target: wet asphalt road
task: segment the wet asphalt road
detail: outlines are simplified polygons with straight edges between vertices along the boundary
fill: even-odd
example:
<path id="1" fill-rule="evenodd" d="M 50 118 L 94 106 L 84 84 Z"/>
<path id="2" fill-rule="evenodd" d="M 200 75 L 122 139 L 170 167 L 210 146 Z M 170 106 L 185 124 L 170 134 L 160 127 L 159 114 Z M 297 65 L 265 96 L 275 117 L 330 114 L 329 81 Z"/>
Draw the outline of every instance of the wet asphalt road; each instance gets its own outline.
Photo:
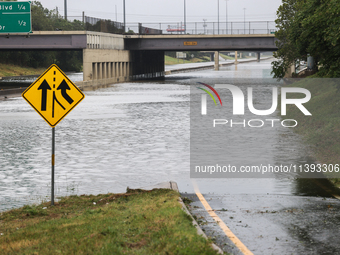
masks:
<path id="1" fill-rule="evenodd" d="M 340 200 L 333 197 L 318 184 L 325 185 L 325 180 L 297 179 L 291 184 L 299 187 L 294 194 L 275 194 L 256 192 L 252 194 L 239 192 L 234 193 L 226 188 L 226 194 L 202 194 L 215 212 L 229 228 L 253 254 L 322 254 L 326 255 L 340 254 L 339 230 L 340 226 Z M 226 236 L 221 229 L 205 209 L 195 194 L 181 194 L 193 201 L 189 207 L 191 212 L 196 218 L 200 226 L 213 241 L 226 252 L 233 254 L 243 254 Z M 258 179 L 252 179 L 253 185 L 263 185 Z M 332 194 L 339 193 L 338 191 L 333 190 Z M 240 183 L 243 181 L 235 181 Z"/>

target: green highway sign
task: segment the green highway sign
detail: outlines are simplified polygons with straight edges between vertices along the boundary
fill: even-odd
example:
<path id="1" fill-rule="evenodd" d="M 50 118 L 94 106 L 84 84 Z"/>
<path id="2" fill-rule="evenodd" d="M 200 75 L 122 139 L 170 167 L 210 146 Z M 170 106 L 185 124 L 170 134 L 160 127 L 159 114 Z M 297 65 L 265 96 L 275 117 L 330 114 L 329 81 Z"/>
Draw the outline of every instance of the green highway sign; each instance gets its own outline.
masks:
<path id="1" fill-rule="evenodd" d="M 28 1 L 24 2 L 0 2 L 0 33 L 32 33 L 31 22 L 31 3 Z"/>

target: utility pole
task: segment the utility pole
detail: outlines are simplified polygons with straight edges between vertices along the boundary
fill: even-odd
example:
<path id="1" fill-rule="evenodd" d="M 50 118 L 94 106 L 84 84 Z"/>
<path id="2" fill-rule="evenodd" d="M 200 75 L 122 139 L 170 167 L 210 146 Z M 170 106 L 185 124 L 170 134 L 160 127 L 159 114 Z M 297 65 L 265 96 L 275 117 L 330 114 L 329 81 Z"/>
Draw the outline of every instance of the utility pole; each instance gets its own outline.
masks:
<path id="1" fill-rule="evenodd" d="M 64 19 L 67 20 L 67 0 L 64 0 Z"/>
<path id="2" fill-rule="evenodd" d="M 218 35 L 219 33 L 219 0 L 216 1 L 218 1 L 217 5 L 218 17 Z"/>
<path id="3" fill-rule="evenodd" d="M 123 8 L 124 22 L 124 34 L 126 31 L 126 20 L 125 5 L 125 0 L 123 0 Z"/>
<path id="4" fill-rule="evenodd" d="M 207 26 L 205 22 L 206 22 L 207 19 L 203 19 L 204 23 L 203 25 L 204 29 L 204 34 L 206 34 L 206 26 Z"/>
<path id="5" fill-rule="evenodd" d="M 228 9 L 227 4 L 228 0 L 226 0 L 226 34 L 228 34 Z"/>
<path id="6" fill-rule="evenodd" d="M 245 22 L 246 18 L 245 20 L 245 14 L 246 8 L 242 8 L 244 9 L 244 35 L 245 33 Z"/>
<path id="7" fill-rule="evenodd" d="M 186 0 L 184 0 L 184 34 L 186 34 Z"/>

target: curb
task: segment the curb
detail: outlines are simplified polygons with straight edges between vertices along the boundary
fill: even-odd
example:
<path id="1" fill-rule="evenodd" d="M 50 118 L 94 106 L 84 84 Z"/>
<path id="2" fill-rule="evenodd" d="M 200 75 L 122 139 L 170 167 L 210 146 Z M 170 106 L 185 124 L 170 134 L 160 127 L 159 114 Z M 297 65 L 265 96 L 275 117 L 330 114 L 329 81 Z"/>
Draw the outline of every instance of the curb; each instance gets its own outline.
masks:
<path id="1" fill-rule="evenodd" d="M 170 189 L 178 192 L 179 194 L 179 191 L 177 183 L 173 181 L 168 181 L 170 182 L 165 182 L 143 188 L 140 189 L 145 189 L 147 190 L 157 188 Z M 208 238 L 201 228 L 200 228 L 198 224 L 189 211 L 182 200 L 180 196 L 179 198 L 179 202 L 182 206 L 183 211 L 190 216 L 192 220 L 192 224 L 196 227 L 197 231 L 198 234 L 202 236 L 208 240 Z M 215 244 L 213 242 L 211 245 L 213 249 L 217 251 L 220 254 L 224 254 L 223 250 Z"/>

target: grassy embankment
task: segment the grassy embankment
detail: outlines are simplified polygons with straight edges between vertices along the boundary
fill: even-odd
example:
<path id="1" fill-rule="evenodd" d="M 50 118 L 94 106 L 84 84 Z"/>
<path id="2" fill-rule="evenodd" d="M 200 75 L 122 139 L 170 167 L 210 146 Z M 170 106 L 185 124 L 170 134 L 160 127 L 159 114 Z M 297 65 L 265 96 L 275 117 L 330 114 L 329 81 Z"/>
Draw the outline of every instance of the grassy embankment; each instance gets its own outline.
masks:
<path id="1" fill-rule="evenodd" d="M 22 67 L 10 64 L 1 64 L 0 62 L 0 77 L 14 76 L 31 75 L 40 75 L 47 69 L 45 68 L 40 68 Z"/>
<path id="2" fill-rule="evenodd" d="M 172 58 L 172 57 L 165 55 L 165 65 L 183 64 L 183 59 Z M 211 57 L 205 56 L 202 58 L 194 58 L 189 61 L 187 60 L 184 61 L 184 63 L 194 63 L 203 62 L 207 62 L 211 61 L 210 58 Z M 220 53 L 220 56 L 225 59 L 230 60 L 234 60 L 234 58 Z"/>
<path id="3" fill-rule="evenodd" d="M 302 134 L 306 142 L 311 145 L 315 156 L 318 162 L 322 164 L 340 164 L 340 93 L 336 87 L 327 79 L 314 79 L 307 78 L 295 83 L 287 85 L 291 87 L 299 87 L 308 89 L 311 93 L 312 96 L 310 101 L 304 104 L 304 105 L 313 116 L 305 116 L 295 105 L 287 105 L 287 119 L 296 119 L 298 122 L 298 126 L 294 128 L 295 132 Z M 340 175 L 333 172 L 324 174 L 337 186 L 340 187 L 340 178 L 334 178 Z M 289 95 L 289 99 L 293 97 L 293 95 Z"/>
<path id="4" fill-rule="evenodd" d="M 172 57 L 166 55 L 164 56 L 165 64 L 166 65 L 183 64 L 183 59 L 172 58 Z M 206 56 L 202 58 L 194 58 L 189 61 L 188 60 L 184 60 L 184 63 L 192 63 L 205 62 L 209 62 L 210 60 L 210 58 Z"/>
<path id="5" fill-rule="evenodd" d="M 235 58 L 233 57 L 228 56 L 224 54 L 220 53 L 220 56 L 225 59 L 230 60 L 235 60 Z"/>
<path id="6" fill-rule="evenodd" d="M 45 203 L 35 206 L 26 206 L 6 212 L 0 214 L 0 253 L 7 254 L 218 254 L 210 246 L 211 242 L 198 235 L 195 228 L 192 224 L 191 219 L 182 209 L 178 201 L 179 194 L 173 190 L 157 189 L 151 191 L 133 190 L 128 189 L 127 193 L 121 194 L 89 195 L 64 197 L 54 206 L 50 206 L 50 203 Z"/>

